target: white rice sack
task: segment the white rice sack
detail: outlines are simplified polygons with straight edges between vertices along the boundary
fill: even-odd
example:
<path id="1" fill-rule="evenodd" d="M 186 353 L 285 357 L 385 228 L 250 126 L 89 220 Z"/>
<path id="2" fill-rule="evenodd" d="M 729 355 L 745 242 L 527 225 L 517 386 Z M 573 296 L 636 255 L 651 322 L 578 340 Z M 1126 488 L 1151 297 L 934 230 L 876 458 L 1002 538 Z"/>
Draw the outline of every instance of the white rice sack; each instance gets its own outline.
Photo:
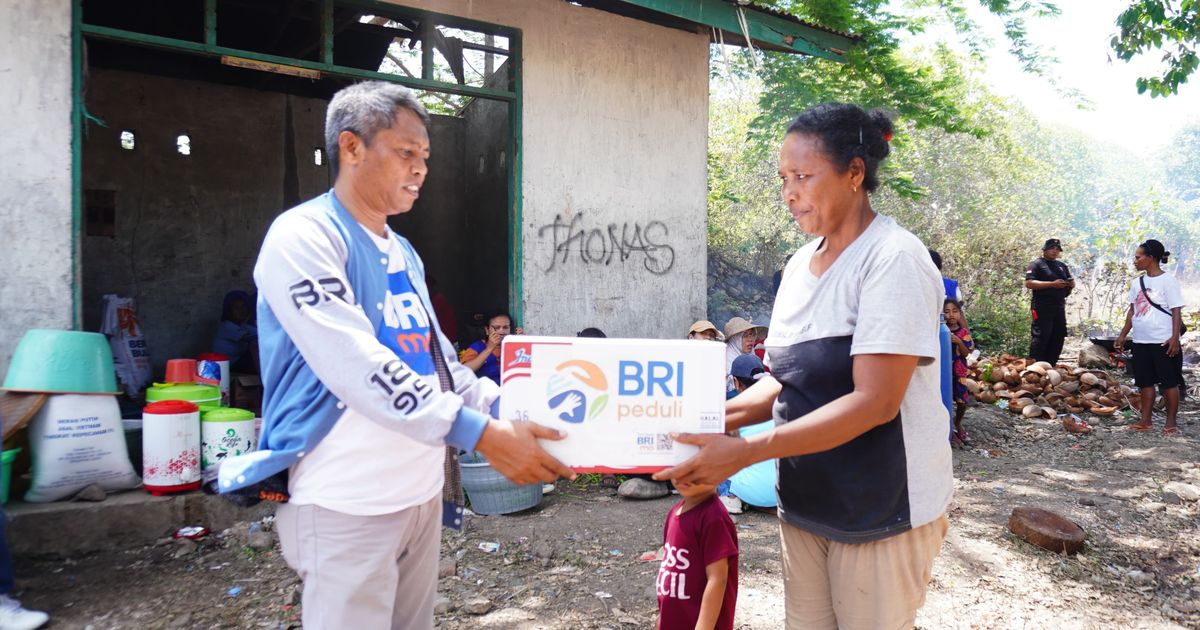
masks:
<path id="1" fill-rule="evenodd" d="M 58 394 L 49 396 L 46 403 L 30 424 L 29 435 L 33 461 L 32 486 L 25 496 L 25 501 L 35 503 L 48 502 L 69 498 L 88 485 L 95 484 L 109 491 L 139 487 L 142 482 L 130 463 L 118 403 L 113 395 Z"/>

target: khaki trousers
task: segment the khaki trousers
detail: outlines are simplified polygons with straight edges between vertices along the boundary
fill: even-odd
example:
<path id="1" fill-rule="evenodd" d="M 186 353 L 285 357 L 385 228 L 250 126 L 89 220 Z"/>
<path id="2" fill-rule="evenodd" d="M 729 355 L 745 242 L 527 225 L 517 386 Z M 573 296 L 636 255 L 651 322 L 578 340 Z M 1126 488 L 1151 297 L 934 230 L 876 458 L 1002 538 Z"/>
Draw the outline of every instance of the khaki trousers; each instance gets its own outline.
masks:
<path id="1" fill-rule="evenodd" d="M 923 606 L 933 562 L 948 531 L 948 521 L 944 515 L 934 521 L 899 535 L 873 542 L 858 544 L 838 543 L 780 521 L 784 573 L 786 629 L 794 630 L 911 630 L 918 610 Z"/>
<path id="2" fill-rule="evenodd" d="M 442 500 L 440 493 L 428 502 L 395 513 L 376 516 L 353 516 L 312 505 L 281 504 L 277 510 L 276 523 L 284 558 L 303 580 L 302 623 L 305 630 L 432 630 L 439 558 Z"/>

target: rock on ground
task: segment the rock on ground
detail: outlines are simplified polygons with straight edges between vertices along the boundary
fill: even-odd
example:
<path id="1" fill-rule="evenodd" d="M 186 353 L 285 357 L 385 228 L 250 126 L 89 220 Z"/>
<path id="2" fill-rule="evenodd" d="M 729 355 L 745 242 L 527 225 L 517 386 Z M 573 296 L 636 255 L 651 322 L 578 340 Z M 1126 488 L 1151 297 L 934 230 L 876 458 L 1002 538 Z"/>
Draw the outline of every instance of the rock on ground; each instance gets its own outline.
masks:
<path id="1" fill-rule="evenodd" d="M 617 491 L 617 495 L 624 498 L 635 499 L 653 499 L 662 497 L 667 495 L 669 491 L 666 482 L 658 482 L 635 477 L 626 480 L 620 484 Z"/>

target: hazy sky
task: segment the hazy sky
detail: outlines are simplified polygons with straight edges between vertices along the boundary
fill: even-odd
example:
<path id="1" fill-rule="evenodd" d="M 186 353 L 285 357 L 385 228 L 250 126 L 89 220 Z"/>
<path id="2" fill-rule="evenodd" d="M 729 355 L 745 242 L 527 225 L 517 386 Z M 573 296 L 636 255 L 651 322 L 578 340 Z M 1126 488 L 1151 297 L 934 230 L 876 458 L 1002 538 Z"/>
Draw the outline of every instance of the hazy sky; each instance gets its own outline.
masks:
<path id="1" fill-rule="evenodd" d="M 1080 111 L 1070 100 L 1059 95 L 1048 80 L 1023 73 L 1018 63 L 1006 51 L 1007 41 L 1003 36 L 1000 21 L 973 2 L 973 17 L 990 32 L 995 45 L 985 78 L 997 93 L 1014 96 L 1044 121 L 1066 124 L 1093 136 L 1105 138 L 1133 151 L 1147 152 L 1170 142 L 1175 132 L 1187 122 L 1200 122 L 1200 73 L 1194 73 L 1175 96 L 1154 98 L 1136 93 L 1136 77 L 1158 72 L 1160 53 L 1154 52 L 1127 63 L 1116 58 L 1108 43 L 1116 31 L 1115 19 L 1128 4 L 1128 0 L 1060 0 L 1057 4 L 1063 13 L 1057 18 L 1030 20 L 1028 24 L 1030 39 L 1038 45 L 1051 47 L 1059 62 L 1053 69 L 1059 82 L 1079 90 L 1091 101 L 1091 111 Z"/>

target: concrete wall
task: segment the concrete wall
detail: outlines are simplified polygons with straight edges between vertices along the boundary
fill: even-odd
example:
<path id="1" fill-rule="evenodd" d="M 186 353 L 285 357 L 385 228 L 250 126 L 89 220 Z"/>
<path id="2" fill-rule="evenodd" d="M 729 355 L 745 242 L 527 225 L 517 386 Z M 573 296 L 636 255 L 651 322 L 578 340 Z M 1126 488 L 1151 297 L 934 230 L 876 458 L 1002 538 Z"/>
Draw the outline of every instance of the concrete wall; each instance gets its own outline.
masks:
<path id="1" fill-rule="evenodd" d="M 72 318 L 71 89 L 70 0 L 5 0 L 0 11 L 0 110 L 5 118 L 0 144 L 0 262 L 0 374 L 6 372 L 14 347 L 27 328 L 71 328 Z"/>
<path id="2" fill-rule="evenodd" d="M 326 101 L 228 86 L 96 68 L 90 70 L 87 98 L 89 113 L 107 122 L 107 127 L 91 126 L 84 144 L 83 189 L 116 191 L 116 236 L 82 236 L 84 329 L 98 330 L 102 316 L 101 295 L 113 293 L 135 297 L 156 373 L 169 358 L 191 356 L 208 350 L 219 319 L 223 295 L 234 288 L 254 293 L 252 270 L 262 238 L 274 217 L 295 203 L 324 192 L 330 186 L 327 167 L 314 165 L 313 149 L 322 145 Z M 191 136 L 191 156 L 176 152 L 176 136 L 183 131 Z M 119 133 L 127 129 L 135 132 L 136 148 L 131 151 L 120 148 Z"/>
<path id="3" fill-rule="evenodd" d="M 705 315 L 707 101 L 708 97 L 708 45 L 706 36 L 668 29 L 555 0 L 395 0 L 401 4 L 522 29 L 524 92 L 523 121 L 523 293 L 526 329 L 539 334 L 571 334 L 586 326 L 598 326 L 611 336 L 683 337 L 689 324 Z"/>

